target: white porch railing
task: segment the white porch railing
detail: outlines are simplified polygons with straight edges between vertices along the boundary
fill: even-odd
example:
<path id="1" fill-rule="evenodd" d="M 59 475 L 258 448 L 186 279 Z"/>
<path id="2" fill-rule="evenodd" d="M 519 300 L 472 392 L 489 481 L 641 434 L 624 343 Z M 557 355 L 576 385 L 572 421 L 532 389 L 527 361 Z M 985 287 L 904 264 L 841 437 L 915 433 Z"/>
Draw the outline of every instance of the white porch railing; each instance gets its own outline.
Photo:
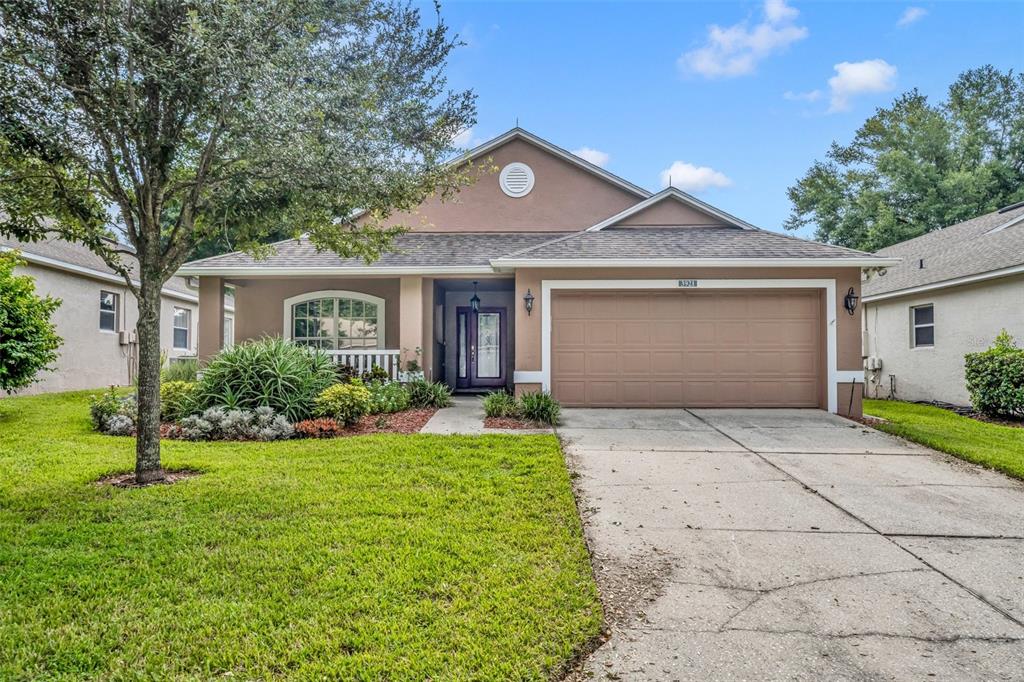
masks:
<path id="1" fill-rule="evenodd" d="M 379 366 L 386 370 L 393 381 L 398 381 L 400 368 L 400 350 L 374 349 L 346 349 L 344 350 L 326 350 L 322 351 L 332 358 L 335 364 L 342 365 L 347 365 L 353 368 L 360 374 L 370 370 L 374 365 Z"/>

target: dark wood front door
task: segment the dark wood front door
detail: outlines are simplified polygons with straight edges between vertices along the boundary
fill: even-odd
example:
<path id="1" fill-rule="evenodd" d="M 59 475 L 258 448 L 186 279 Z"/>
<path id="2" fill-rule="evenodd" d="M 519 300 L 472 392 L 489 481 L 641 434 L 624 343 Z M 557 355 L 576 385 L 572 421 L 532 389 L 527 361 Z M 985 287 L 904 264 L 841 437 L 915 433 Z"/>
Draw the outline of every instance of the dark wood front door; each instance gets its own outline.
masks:
<path id="1" fill-rule="evenodd" d="M 482 307 L 477 311 L 473 311 L 471 307 L 457 307 L 456 312 L 457 360 L 456 387 L 465 389 L 502 387 L 506 385 L 507 316 L 505 307 Z"/>

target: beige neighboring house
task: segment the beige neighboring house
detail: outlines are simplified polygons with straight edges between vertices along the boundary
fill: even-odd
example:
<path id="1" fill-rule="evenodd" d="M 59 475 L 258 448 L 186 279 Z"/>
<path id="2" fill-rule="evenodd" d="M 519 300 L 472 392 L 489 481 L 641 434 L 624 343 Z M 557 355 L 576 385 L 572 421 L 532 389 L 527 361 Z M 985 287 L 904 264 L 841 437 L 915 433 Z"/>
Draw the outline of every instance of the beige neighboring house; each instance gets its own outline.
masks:
<path id="1" fill-rule="evenodd" d="M 133 383 L 137 366 L 137 341 L 135 329 L 138 317 L 137 303 L 121 277 L 113 272 L 102 260 L 83 245 L 54 238 L 34 243 L 25 243 L 0 235 L 0 251 L 18 250 L 27 264 L 16 269 L 16 273 L 34 277 L 37 294 L 61 298 L 62 304 L 53 315 L 57 333 L 65 340 L 58 351 L 60 356 L 53 370 L 38 374 L 40 381 L 18 392 L 19 395 L 95 388 Z M 161 309 L 161 348 L 170 361 L 197 355 L 198 291 L 186 278 L 175 276 L 163 287 Z M 234 300 L 229 296 L 222 306 L 226 341 L 233 344 Z"/>
<path id="2" fill-rule="evenodd" d="M 677 189 L 652 193 L 517 127 L 454 160 L 486 159 L 500 171 L 480 178 L 451 201 L 426 200 L 415 212 L 392 217 L 412 230 L 397 240 L 397 249 L 371 264 L 316 250 L 306 238 L 277 243 L 267 258 L 259 261 L 239 252 L 187 263 L 177 274 L 200 278 L 199 356 L 208 357 L 219 349 L 223 316 L 215 305 L 225 284 L 236 287 L 237 340 L 276 335 L 329 352 L 340 362 L 362 368 L 377 363 L 395 374 L 416 359 L 429 379 L 446 382 L 459 391 L 548 390 L 566 406 L 623 407 L 806 407 L 859 414 L 862 381 L 860 309 L 844 310 L 847 292 L 860 287 L 862 269 L 896 264 L 896 260 L 765 231 Z"/>
<path id="3" fill-rule="evenodd" d="M 864 308 L 866 390 L 869 397 L 890 397 L 915 401 L 938 401 L 962 405 L 971 403 L 965 385 L 964 354 L 987 349 L 1003 328 L 1024 342 L 1024 202 L 921 236 L 879 251 L 876 255 L 903 259 L 900 264 L 868 277 L 863 284 Z"/>

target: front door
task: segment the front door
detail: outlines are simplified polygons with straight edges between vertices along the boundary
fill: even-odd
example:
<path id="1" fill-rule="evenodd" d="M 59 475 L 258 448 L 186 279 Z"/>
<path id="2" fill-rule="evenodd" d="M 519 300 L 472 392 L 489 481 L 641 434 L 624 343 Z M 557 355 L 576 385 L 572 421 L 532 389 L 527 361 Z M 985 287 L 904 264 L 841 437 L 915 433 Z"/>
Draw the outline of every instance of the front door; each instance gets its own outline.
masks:
<path id="1" fill-rule="evenodd" d="M 506 307 L 482 307 L 477 311 L 473 311 L 471 307 L 457 307 L 457 360 L 456 387 L 465 389 L 502 387 L 506 385 L 506 352 L 507 344 Z"/>

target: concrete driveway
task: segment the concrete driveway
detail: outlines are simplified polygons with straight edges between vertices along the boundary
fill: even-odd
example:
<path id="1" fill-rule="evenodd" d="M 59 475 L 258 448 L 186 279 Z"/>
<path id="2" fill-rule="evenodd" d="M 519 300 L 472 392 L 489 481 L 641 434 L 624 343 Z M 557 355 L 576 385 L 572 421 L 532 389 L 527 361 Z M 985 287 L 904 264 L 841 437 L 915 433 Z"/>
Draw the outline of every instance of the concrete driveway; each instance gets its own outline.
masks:
<path id="1" fill-rule="evenodd" d="M 611 624 L 611 638 L 585 662 L 579 676 L 592 679 L 707 680 L 1024 679 L 1024 485 L 818 410 L 568 410 L 560 429 L 581 498 L 588 537 Z"/>

